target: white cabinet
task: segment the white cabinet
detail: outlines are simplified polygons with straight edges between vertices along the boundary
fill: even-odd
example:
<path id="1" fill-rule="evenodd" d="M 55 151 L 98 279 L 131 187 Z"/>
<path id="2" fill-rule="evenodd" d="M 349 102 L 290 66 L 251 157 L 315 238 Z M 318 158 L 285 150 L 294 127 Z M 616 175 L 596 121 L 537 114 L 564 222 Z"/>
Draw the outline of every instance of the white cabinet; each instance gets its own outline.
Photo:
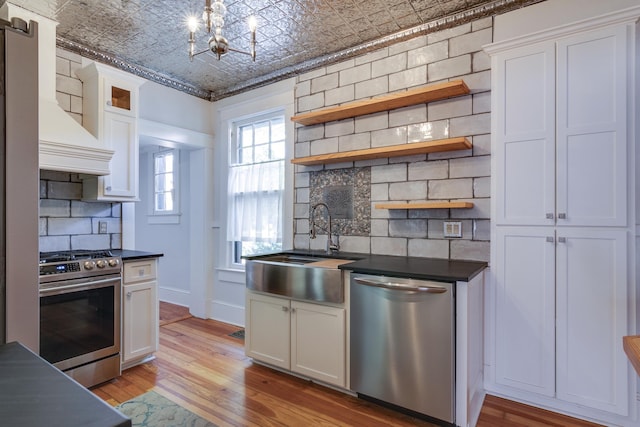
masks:
<path id="1" fill-rule="evenodd" d="M 291 370 L 306 376 L 317 379 L 330 384 L 345 386 L 346 376 L 346 344 L 345 321 L 345 309 L 295 301 L 291 301 Z"/>
<path id="2" fill-rule="evenodd" d="M 248 292 L 246 300 L 246 307 L 247 319 L 245 327 L 245 353 L 250 357 L 278 367 L 286 369 L 290 369 L 290 300 Z"/>
<path id="3" fill-rule="evenodd" d="M 122 305 L 123 309 L 122 346 L 122 367 L 127 368 L 147 360 L 158 348 L 159 320 L 157 286 L 157 258 L 147 258 L 142 260 L 124 262 L 123 270 Z"/>
<path id="4" fill-rule="evenodd" d="M 626 106 L 627 60 L 625 54 L 627 47 L 626 30 L 623 26 L 594 31 L 556 41 L 549 41 L 503 52 L 494 57 L 492 94 L 494 98 L 493 131 L 495 140 L 496 192 L 501 195 L 496 201 L 495 223 L 506 225 L 627 226 L 627 111 Z"/>
<path id="5" fill-rule="evenodd" d="M 110 142 L 110 148 L 115 151 L 110 164 L 111 174 L 103 177 L 101 185 L 95 186 L 88 186 L 88 189 L 102 189 L 102 195 L 96 194 L 96 198 L 113 197 L 136 198 L 138 193 L 138 151 L 136 121 L 134 117 L 114 113 L 104 112 L 105 139 Z"/>
<path id="6" fill-rule="evenodd" d="M 555 247 L 553 230 L 533 227 L 499 227 L 496 231 L 494 242 L 497 251 L 493 265 L 495 292 L 495 381 L 500 384 L 552 397 L 555 392 Z"/>
<path id="7" fill-rule="evenodd" d="M 514 227 L 500 227 L 496 230 L 495 309 L 496 353 L 495 364 L 495 381 L 501 385 L 560 399 L 615 413 L 626 414 L 627 364 L 620 342 L 627 331 L 627 233 L 623 230 L 609 230 L 582 228 Z"/>
<path id="8" fill-rule="evenodd" d="M 139 145 L 137 127 L 139 87 L 145 80 L 101 64 L 94 63 L 76 72 L 83 83 L 83 125 L 109 148 L 115 152 L 110 162 L 110 174 L 105 176 L 83 176 L 83 198 L 90 200 L 131 201 L 138 200 L 139 190 L 138 161 Z"/>
<path id="9" fill-rule="evenodd" d="M 556 263 L 556 314 L 557 330 L 556 359 L 556 392 L 559 399 L 622 415 L 628 414 L 629 364 L 622 348 L 622 337 L 628 335 L 627 318 L 627 293 L 628 289 L 627 258 L 628 237 L 625 230 L 595 230 L 579 228 L 557 230 Z"/>
<path id="10" fill-rule="evenodd" d="M 297 301 L 250 292 L 247 292 L 247 315 L 245 345 L 246 354 L 256 360 L 334 385 L 342 387 L 346 387 L 346 331 L 345 308 L 328 306 Z"/>
<path id="11" fill-rule="evenodd" d="M 540 37 L 534 42 L 505 43 L 487 48 L 492 57 L 492 123 L 494 163 L 492 168 L 493 192 L 492 256 L 493 288 L 487 311 L 494 314 L 491 322 L 492 374 L 488 389 L 505 396 L 610 423 L 629 415 L 631 376 L 621 343 L 622 337 L 632 332 L 627 297 L 633 285 L 629 267 L 634 254 L 630 240 L 635 202 L 632 186 L 635 165 L 630 157 L 635 120 L 628 106 L 632 104 L 634 65 L 634 25 L 630 21 L 612 25 L 598 25 L 596 30 L 579 29 Z"/>

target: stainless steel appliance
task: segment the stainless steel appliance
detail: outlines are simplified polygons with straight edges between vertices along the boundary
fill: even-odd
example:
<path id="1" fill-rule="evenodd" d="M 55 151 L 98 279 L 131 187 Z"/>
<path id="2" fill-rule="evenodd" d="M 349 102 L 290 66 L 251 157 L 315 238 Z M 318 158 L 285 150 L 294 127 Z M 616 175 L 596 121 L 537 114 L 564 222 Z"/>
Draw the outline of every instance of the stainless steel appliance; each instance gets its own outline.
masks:
<path id="1" fill-rule="evenodd" d="M 452 425 L 455 421 L 455 335 L 454 284 L 361 274 L 352 274 L 350 284 L 350 375 L 351 389 L 361 397 L 389 404 Z"/>
<path id="2" fill-rule="evenodd" d="M 110 251 L 79 251 L 49 252 L 40 254 L 40 356 L 66 373 L 84 386 L 89 387 L 111 379 L 120 375 L 120 344 L 121 258 L 112 255 Z"/>

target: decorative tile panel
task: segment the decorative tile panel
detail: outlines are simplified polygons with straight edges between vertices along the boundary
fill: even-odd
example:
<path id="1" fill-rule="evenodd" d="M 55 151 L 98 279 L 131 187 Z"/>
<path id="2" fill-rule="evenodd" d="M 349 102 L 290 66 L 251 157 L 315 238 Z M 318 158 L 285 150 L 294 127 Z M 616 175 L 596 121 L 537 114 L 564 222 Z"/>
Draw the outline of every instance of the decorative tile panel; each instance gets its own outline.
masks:
<path id="1" fill-rule="evenodd" d="M 371 228 L 370 220 L 371 216 L 371 170 L 367 167 L 362 168 L 339 169 L 310 172 L 310 207 L 309 211 L 311 215 L 311 208 L 319 203 L 326 203 L 332 216 L 332 230 L 343 236 L 369 236 Z M 325 234 L 328 228 L 327 219 L 327 213 L 325 207 L 317 207 L 314 220 L 319 229 L 319 234 Z"/>

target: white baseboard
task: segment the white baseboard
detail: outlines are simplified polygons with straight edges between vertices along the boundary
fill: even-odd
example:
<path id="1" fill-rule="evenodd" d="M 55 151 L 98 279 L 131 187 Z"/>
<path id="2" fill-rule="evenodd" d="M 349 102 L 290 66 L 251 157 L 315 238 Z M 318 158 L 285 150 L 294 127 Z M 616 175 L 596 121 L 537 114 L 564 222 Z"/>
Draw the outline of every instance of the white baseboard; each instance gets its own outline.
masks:
<path id="1" fill-rule="evenodd" d="M 245 325 L 245 310 L 243 306 L 232 305 L 230 304 L 218 301 L 212 301 L 210 305 L 210 318 L 219 321 L 242 327 Z"/>
<path id="2" fill-rule="evenodd" d="M 159 300 L 165 302 L 187 307 L 191 306 L 190 305 L 190 299 L 191 297 L 190 292 L 180 289 L 164 287 L 159 287 Z"/>

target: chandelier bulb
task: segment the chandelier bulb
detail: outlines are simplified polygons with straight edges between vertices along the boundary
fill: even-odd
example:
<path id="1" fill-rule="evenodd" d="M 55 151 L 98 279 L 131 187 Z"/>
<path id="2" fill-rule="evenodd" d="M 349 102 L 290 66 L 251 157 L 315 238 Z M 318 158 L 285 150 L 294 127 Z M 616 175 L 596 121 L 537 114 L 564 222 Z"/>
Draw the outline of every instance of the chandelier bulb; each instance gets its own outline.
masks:
<path id="1" fill-rule="evenodd" d="M 193 17 L 189 17 L 187 24 L 188 28 L 191 33 L 195 33 L 197 31 L 198 27 L 198 22 L 197 18 Z"/>
<path id="2" fill-rule="evenodd" d="M 257 21 L 255 17 L 256 16 L 250 16 L 248 20 L 248 24 L 251 32 L 255 32 L 257 27 Z"/>

